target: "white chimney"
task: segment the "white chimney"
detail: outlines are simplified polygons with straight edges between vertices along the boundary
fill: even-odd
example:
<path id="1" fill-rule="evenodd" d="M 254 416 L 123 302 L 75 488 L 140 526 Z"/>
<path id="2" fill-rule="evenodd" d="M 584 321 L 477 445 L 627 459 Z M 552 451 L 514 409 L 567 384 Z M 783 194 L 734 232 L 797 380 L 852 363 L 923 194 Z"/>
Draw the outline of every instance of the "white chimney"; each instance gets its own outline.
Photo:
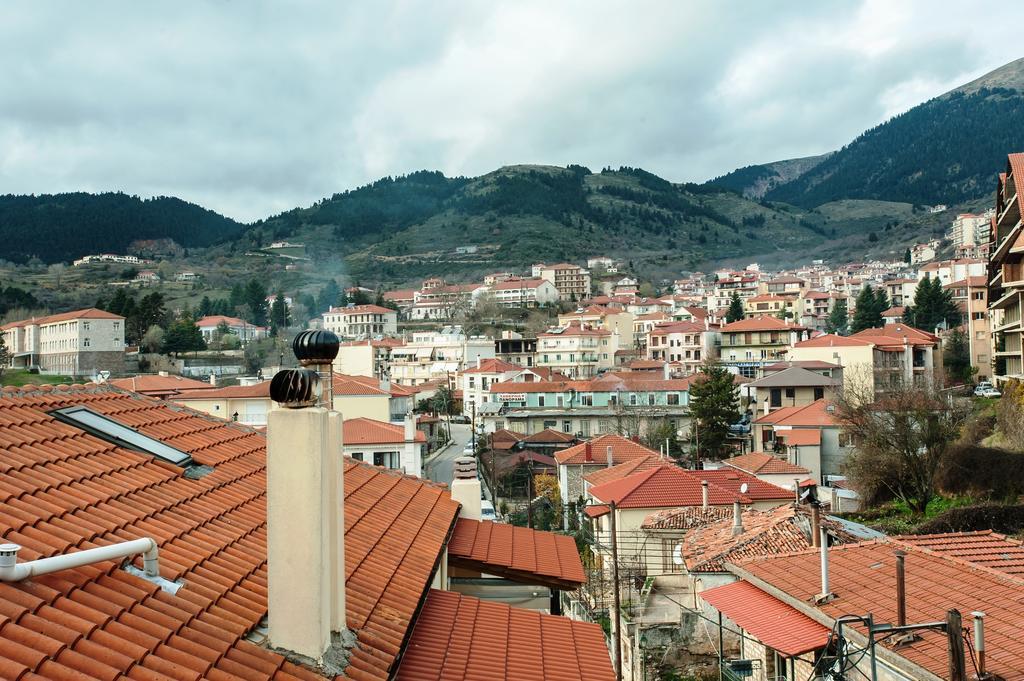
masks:
<path id="1" fill-rule="evenodd" d="M 611 445 L 606 446 L 606 455 L 607 467 L 609 468 L 613 467 L 614 463 L 613 453 L 613 449 Z"/>
<path id="2" fill-rule="evenodd" d="M 820 549 L 821 579 L 821 592 L 816 598 L 816 603 L 823 603 L 831 601 L 834 597 L 830 590 L 829 573 L 829 562 L 828 539 L 826 528 L 821 528 L 819 537 Z"/>
<path id="3" fill-rule="evenodd" d="M 664 380 L 671 380 L 671 368 L 669 362 L 666 361 L 663 366 L 663 376 Z"/>
<path id="4" fill-rule="evenodd" d="M 742 516 L 741 505 L 739 501 L 734 501 L 733 508 L 733 523 L 732 532 L 733 536 L 737 536 L 743 533 Z"/>
<path id="5" fill-rule="evenodd" d="M 709 484 L 707 480 L 702 480 L 702 509 L 707 510 L 709 506 Z"/>
<path id="6" fill-rule="evenodd" d="M 217 377 L 214 373 L 211 373 L 209 377 L 209 381 L 210 385 L 215 386 L 218 384 Z"/>
<path id="7" fill-rule="evenodd" d="M 455 458 L 453 479 L 451 487 L 451 497 L 456 501 L 461 504 L 460 517 L 476 520 L 481 520 L 482 516 L 481 503 L 481 484 L 477 474 L 477 464 L 475 458 L 468 456 Z"/>
<path id="8" fill-rule="evenodd" d="M 163 370 L 159 371 L 158 372 L 158 376 L 163 377 L 168 377 L 170 372 Z"/>
<path id="9" fill-rule="evenodd" d="M 404 422 L 404 439 L 406 443 L 415 442 L 417 429 L 416 426 L 416 417 L 411 411 L 405 415 Z"/>
<path id="10" fill-rule="evenodd" d="M 344 493 L 341 455 L 342 437 L 342 415 L 321 407 L 290 408 L 286 407 L 269 411 L 267 434 L 267 526 L 269 637 L 271 646 L 321 663 L 331 643 L 331 633 L 345 631 Z"/>

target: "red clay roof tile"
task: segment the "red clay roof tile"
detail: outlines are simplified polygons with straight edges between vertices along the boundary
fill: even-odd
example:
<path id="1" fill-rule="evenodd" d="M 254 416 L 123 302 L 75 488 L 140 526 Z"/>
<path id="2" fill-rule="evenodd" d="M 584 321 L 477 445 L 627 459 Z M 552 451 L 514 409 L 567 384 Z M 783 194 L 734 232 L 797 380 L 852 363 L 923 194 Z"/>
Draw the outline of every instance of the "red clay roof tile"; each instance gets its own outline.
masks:
<path id="1" fill-rule="evenodd" d="M 449 562 L 490 572 L 494 570 L 507 577 L 537 583 L 555 583 L 557 587 L 571 589 L 587 581 L 574 539 L 566 535 L 558 535 L 510 525 L 462 518 L 458 520 L 448 546 Z"/>

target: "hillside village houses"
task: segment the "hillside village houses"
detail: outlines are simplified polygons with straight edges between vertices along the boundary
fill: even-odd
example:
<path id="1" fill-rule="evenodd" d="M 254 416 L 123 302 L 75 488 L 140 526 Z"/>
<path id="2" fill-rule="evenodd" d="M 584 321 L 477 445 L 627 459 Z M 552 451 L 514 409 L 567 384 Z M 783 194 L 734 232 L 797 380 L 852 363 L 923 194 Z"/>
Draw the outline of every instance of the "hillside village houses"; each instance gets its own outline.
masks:
<path id="1" fill-rule="evenodd" d="M 226 329 L 227 333 L 234 334 L 243 343 L 264 338 L 269 334 L 269 329 L 264 326 L 255 325 L 238 318 L 221 315 L 209 315 L 196 320 L 196 325 L 207 343 L 212 342 L 222 330 Z"/>
<path id="2" fill-rule="evenodd" d="M 336 334 L 341 339 L 369 338 L 380 336 L 397 336 L 397 311 L 377 305 L 366 304 L 364 305 L 351 305 L 339 308 L 333 307 L 322 314 L 322 327 Z"/>

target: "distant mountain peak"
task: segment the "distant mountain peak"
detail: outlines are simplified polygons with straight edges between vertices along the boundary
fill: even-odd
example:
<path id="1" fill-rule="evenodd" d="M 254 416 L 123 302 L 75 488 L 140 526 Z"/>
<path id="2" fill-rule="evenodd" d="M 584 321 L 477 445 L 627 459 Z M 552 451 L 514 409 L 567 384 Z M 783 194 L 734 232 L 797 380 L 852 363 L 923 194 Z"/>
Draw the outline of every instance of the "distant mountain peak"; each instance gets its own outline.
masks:
<path id="1" fill-rule="evenodd" d="M 976 79 L 958 87 L 942 96 L 947 96 L 954 93 L 970 94 L 984 88 L 1004 88 L 1024 91 L 1024 56 L 989 72 Z"/>

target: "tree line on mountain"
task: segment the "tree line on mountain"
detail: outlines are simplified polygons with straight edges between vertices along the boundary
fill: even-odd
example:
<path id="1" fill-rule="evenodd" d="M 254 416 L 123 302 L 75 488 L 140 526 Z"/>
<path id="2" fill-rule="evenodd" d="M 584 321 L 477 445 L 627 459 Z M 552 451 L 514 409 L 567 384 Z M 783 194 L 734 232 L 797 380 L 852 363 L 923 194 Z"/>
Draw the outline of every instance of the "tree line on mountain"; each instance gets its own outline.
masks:
<path id="1" fill-rule="evenodd" d="M 0 318 L 14 310 L 27 310 L 39 308 L 41 305 L 39 300 L 30 292 L 15 286 L 9 285 L 4 287 L 0 284 Z"/>
<path id="2" fill-rule="evenodd" d="M 1007 152 L 1024 148 L 1024 128 L 1016 123 L 1024 118 L 1024 98 L 1019 91 L 1006 88 L 983 88 L 972 94 L 957 92 L 925 102 L 863 133 L 842 149 L 796 179 L 773 188 L 764 195 L 767 200 L 789 203 L 809 208 L 840 199 L 870 199 L 907 202 L 917 205 L 952 204 L 992 194 L 997 173 L 1005 167 Z M 755 165 L 743 177 L 758 178 L 762 173 Z"/>
<path id="3" fill-rule="evenodd" d="M 157 197 L 145 199 L 121 193 L 92 194 L 83 192 L 47 195 L 0 195 L 0 243 L 4 244 L 4 259 L 23 264 L 35 256 L 46 263 L 67 262 L 87 254 L 103 252 L 125 253 L 132 241 L 168 238 L 185 247 L 203 247 L 237 235 L 243 230 L 243 225 L 207 209 L 172 197 Z"/>

